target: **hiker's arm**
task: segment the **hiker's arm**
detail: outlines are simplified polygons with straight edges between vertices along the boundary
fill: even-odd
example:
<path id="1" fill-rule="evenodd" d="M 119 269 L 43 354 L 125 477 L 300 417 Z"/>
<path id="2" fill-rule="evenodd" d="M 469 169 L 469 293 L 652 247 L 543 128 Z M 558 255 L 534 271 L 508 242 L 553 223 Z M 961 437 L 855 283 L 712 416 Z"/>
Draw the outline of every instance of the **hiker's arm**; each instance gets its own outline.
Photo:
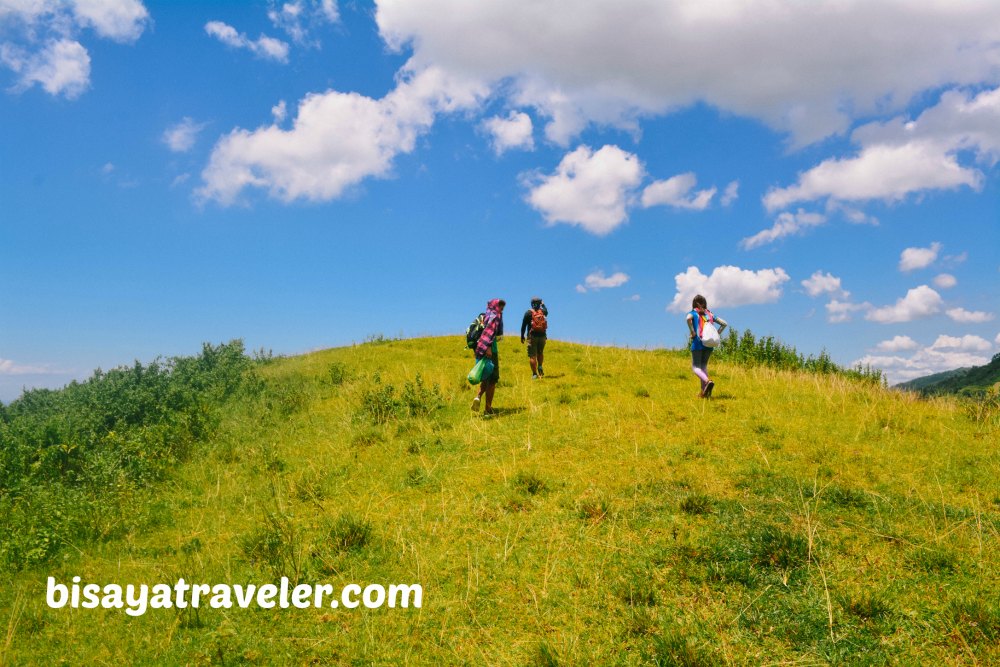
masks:
<path id="1" fill-rule="evenodd" d="M 686 317 L 686 321 L 688 326 L 689 332 L 689 339 L 693 340 L 696 336 L 696 332 L 694 327 L 692 314 L 688 313 Z"/>
<path id="2" fill-rule="evenodd" d="M 522 320 L 520 331 L 520 338 L 522 343 L 526 342 L 525 341 L 525 335 L 530 326 L 531 320 L 531 310 L 525 312 L 525 314 Z"/>
<path id="3" fill-rule="evenodd" d="M 718 331 L 721 333 L 724 329 L 728 327 L 728 323 L 721 318 L 713 315 L 714 316 L 714 320 L 717 325 Z"/>

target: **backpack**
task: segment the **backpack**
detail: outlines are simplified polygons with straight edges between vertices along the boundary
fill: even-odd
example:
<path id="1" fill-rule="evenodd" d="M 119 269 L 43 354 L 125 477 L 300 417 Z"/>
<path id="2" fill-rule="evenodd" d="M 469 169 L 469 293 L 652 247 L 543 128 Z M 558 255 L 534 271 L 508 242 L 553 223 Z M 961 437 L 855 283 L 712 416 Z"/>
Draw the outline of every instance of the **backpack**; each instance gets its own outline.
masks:
<path id="1" fill-rule="evenodd" d="M 721 344 L 721 336 L 717 328 L 714 323 L 714 315 L 709 311 L 707 311 L 707 317 L 703 316 L 700 319 L 701 330 L 699 336 L 704 347 L 711 349 L 717 347 Z"/>
<path id="2" fill-rule="evenodd" d="M 485 313 L 480 313 L 467 328 L 466 335 L 467 348 L 472 349 L 476 347 L 485 327 Z"/>
<path id="3" fill-rule="evenodd" d="M 532 311 L 531 320 L 531 333 L 545 333 L 547 329 L 547 320 L 543 311 L 540 308 Z"/>

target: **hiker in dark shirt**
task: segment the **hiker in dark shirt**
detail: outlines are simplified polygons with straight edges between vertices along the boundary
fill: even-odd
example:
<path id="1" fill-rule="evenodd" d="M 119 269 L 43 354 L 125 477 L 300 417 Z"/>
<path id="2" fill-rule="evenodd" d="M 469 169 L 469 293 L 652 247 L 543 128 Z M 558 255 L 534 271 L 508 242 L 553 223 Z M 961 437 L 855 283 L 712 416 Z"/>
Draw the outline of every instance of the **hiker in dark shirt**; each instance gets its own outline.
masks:
<path id="1" fill-rule="evenodd" d="M 533 379 L 537 379 L 544 375 L 543 366 L 543 357 L 544 349 L 547 338 L 547 308 L 540 297 L 533 297 L 531 301 L 531 308 L 525 312 L 522 322 L 520 332 L 521 344 L 525 343 L 527 333 L 527 351 Z"/>

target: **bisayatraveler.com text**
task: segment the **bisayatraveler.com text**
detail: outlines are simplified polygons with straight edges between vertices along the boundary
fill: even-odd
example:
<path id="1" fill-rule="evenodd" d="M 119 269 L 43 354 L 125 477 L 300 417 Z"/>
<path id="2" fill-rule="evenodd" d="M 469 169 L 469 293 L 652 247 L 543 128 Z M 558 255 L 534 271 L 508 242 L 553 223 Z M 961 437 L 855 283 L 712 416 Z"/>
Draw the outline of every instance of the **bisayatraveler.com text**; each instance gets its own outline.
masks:
<path id="1" fill-rule="evenodd" d="M 71 584 L 58 583 L 53 576 L 47 578 L 46 601 L 49 608 L 122 609 L 130 616 L 141 616 L 151 609 L 167 609 L 204 608 L 223 609 L 259 607 L 264 609 L 357 608 L 375 609 L 383 607 L 396 608 L 421 608 L 423 588 L 418 584 L 365 585 L 348 584 L 338 588 L 331 584 L 291 584 L 287 577 L 282 577 L 279 583 L 252 584 L 189 584 L 182 578 L 172 585 L 163 583 L 151 585 L 82 583 L 80 576 L 73 576 Z"/>

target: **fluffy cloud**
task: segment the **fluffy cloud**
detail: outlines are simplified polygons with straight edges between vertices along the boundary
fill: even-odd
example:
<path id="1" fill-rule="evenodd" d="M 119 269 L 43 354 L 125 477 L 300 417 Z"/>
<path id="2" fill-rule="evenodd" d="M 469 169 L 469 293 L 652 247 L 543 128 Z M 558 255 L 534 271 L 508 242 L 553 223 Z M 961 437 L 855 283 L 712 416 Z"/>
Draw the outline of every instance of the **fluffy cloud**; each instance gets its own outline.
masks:
<path id="1" fill-rule="evenodd" d="M 981 352 L 989 351 L 993 346 L 990 342 L 978 336 L 972 335 L 966 335 L 959 337 L 944 335 L 940 335 L 930 347 L 929 349 L 936 350 L 967 350 Z"/>
<path id="2" fill-rule="evenodd" d="M 979 190 L 985 177 L 975 166 L 960 164 L 960 154 L 971 154 L 980 162 L 992 164 L 1000 157 L 1000 88 L 983 91 L 974 97 L 959 91 L 945 92 L 937 105 L 924 111 L 915 121 L 897 118 L 885 123 L 872 123 L 858 128 L 851 138 L 861 148 L 855 157 L 829 159 L 800 175 L 796 185 L 771 190 L 764 196 L 764 204 L 770 210 L 782 209 L 799 202 L 828 198 L 835 201 L 901 200 L 908 195 L 926 190 L 955 189 L 963 186 Z"/>
<path id="3" fill-rule="evenodd" d="M 854 362 L 879 368 L 885 372 L 890 382 L 896 383 L 940 372 L 985 364 L 989 362 L 989 357 L 982 354 L 992 350 L 992 343 L 978 336 L 970 335 L 957 336 L 939 335 L 932 345 L 922 348 L 909 338 L 904 336 L 898 336 L 893 339 L 879 344 L 877 351 L 882 352 L 895 353 L 916 350 L 909 358 L 898 354 L 882 355 L 868 355 Z"/>
<path id="4" fill-rule="evenodd" d="M 940 243 L 934 241 L 929 248 L 907 248 L 902 251 L 899 263 L 899 270 L 903 272 L 909 272 L 914 270 L 926 268 L 936 260 L 941 247 Z"/>
<path id="5" fill-rule="evenodd" d="M 828 322 L 833 323 L 844 323 L 852 320 L 853 313 L 863 311 L 870 310 L 872 306 L 867 302 L 859 304 L 852 303 L 847 301 L 841 301 L 837 299 L 833 299 L 825 306 Z"/>
<path id="6" fill-rule="evenodd" d="M 779 214 L 775 223 L 771 228 L 763 230 L 752 236 L 741 239 L 740 246 L 747 250 L 753 249 L 790 235 L 801 233 L 806 229 L 824 224 L 828 221 L 825 215 L 800 210 L 794 214 L 786 212 Z"/>
<path id="7" fill-rule="evenodd" d="M 829 294 L 841 299 L 849 297 L 849 293 L 842 288 L 840 278 L 824 272 L 817 271 L 808 279 L 801 281 L 802 286 L 806 289 L 807 294 L 811 297 L 816 297 L 822 294 Z"/>
<path id="8" fill-rule="evenodd" d="M 890 383 L 897 383 L 936 373 L 986 364 L 990 361 L 988 357 L 961 350 L 947 350 L 928 347 L 919 350 L 909 357 L 894 355 L 867 355 L 854 361 L 852 365 L 871 366 L 883 370 Z"/>
<path id="9" fill-rule="evenodd" d="M 727 185 L 719 202 L 725 207 L 729 206 L 738 199 L 739 184 L 739 180 L 734 180 Z"/>
<path id="10" fill-rule="evenodd" d="M 288 61 L 289 48 L 288 44 L 280 40 L 263 35 L 256 40 L 251 40 L 244 34 L 240 33 L 234 28 L 220 21 L 210 21 L 205 26 L 206 33 L 220 41 L 224 44 L 233 48 L 249 50 L 259 57 L 284 63 Z"/>
<path id="11" fill-rule="evenodd" d="M 908 336 L 897 335 L 892 339 L 880 342 L 875 349 L 882 352 L 898 352 L 918 349 L 920 346 L 917 342 Z"/>
<path id="12" fill-rule="evenodd" d="M 982 311 L 969 311 L 962 308 L 954 308 L 946 311 L 946 315 L 953 320 L 960 323 L 982 323 L 994 320 L 994 314 Z"/>
<path id="13" fill-rule="evenodd" d="M 168 128 L 162 136 L 162 140 L 172 152 L 177 152 L 181 153 L 189 151 L 194 145 L 198 135 L 205 125 L 194 122 L 190 117 L 185 117 L 182 121 Z"/>
<path id="14" fill-rule="evenodd" d="M 33 375 L 42 375 L 56 373 L 52 369 L 46 366 L 35 366 L 15 363 L 14 361 L 0 358 L 0 376 Z"/>
<path id="15" fill-rule="evenodd" d="M 957 280 L 953 275 L 945 273 L 941 273 L 932 280 L 935 286 L 941 289 L 949 289 L 955 287 L 957 284 Z"/>
<path id="16" fill-rule="evenodd" d="M 939 294 L 931 288 L 925 285 L 921 285 L 908 291 L 905 297 L 898 299 L 894 305 L 871 309 L 865 316 L 867 320 L 882 323 L 897 323 L 910 321 L 931 316 L 940 312 L 943 302 Z"/>
<path id="17" fill-rule="evenodd" d="M 214 200 L 224 204 L 232 204 L 245 187 L 266 189 L 271 196 L 287 201 L 299 199 L 322 201 L 339 198 L 346 189 L 370 177 L 388 177 L 397 154 L 412 152 L 417 138 L 432 126 L 436 113 L 455 111 L 477 105 L 487 91 L 474 84 L 451 78 L 439 70 L 429 69 L 402 78 L 395 89 L 379 100 L 353 93 L 330 92 L 310 95 L 301 100 L 293 127 L 287 131 L 273 124 L 253 131 L 237 129 L 221 139 L 214 148 L 209 163 L 202 173 L 204 184 L 197 193 L 201 200 Z"/>
<path id="18" fill-rule="evenodd" d="M 499 155 L 510 149 L 523 149 L 530 150 L 534 149 L 533 132 L 533 126 L 530 116 L 523 112 L 511 111 L 509 115 L 505 118 L 497 116 L 486 120 L 483 124 L 484 129 L 491 135 L 494 151 Z"/>
<path id="19" fill-rule="evenodd" d="M 18 88 L 22 90 L 38 84 L 48 93 L 55 96 L 62 95 L 69 99 L 74 99 L 83 93 L 89 87 L 90 73 L 90 58 L 86 49 L 78 42 L 66 38 L 49 43 L 37 53 L 31 53 L 6 44 L 0 46 L 0 61 L 20 76 Z"/>
<path id="20" fill-rule="evenodd" d="M 605 276 L 604 272 L 599 270 L 586 276 L 583 284 L 576 285 L 576 291 L 580 293 L 585 293 L 588 291 L 594 291 L 602 289 L 619 287 L 625 284 L 629 281 L 630 277 L 626 274 L 622 272 L 617 272 L 609 276 Z"/>
<path id="21" fill-rule="evenodd" d="M 641 201 L 643 207 L 649 207 L 659 205 L 664 205 L 676 208 L 692 210 L 703 210 L 708 207 L 717 190 L 713 187 L 708 189 L 701 190 L 696 193 L 691 193 L 698 182 L 695 174 L 688 172 L 663 180 L 652 183 L 643 190 Z"/>
<path id="22" fill-rule="evenodd" d="M 491 82 L 505 80 L 519 106 L 531 105 L 550 121 L 544 131 L 551 140 L 566 143 L 591 121 L 628 127 L 643 115 L 660 114 L 701 101 L 723 110 L 757 118 L 782 131 L 790 131 L 799 145 L 845 130 L 852 118 L 901 109 L 919 92 L 948 85 L 976 84 L 995 79 L 1000 47 L 995 36 L 1000 6 L 986 0 L 958 3 L 902 3 L 890 0 L 846 0 L 835 3 L 804 3 L 791 0 L 721 0 L 711 3 L 651 0 L 624 0 L 612 3 L 569 3 L 562 0 L 541 0 L 513 7 L 503 0 L 423 0 L 379 0 L 376 16 L 382 35 L 393 49 L 412 45 L 415 61 Z M 664 67 L 663 63 L 689 63 L 688 67 Z"/>
<path id="23" fill-rule="evenodd" d="M 284 2 L 280 6 L 272 5 L 268 11 L 268 17 L 274 26 L 284 31 L 297 43 L 307 43 L 312 29 L 318 25 L 330 23 L 337 23 L 340 19 L 338 6 L 335 0 L 296 0 L 289 2 Z"/>
<path id="24" fill-rule="evenodd" d="M 594 234 L 605 236 L 627 220 L 627 207 L 634 191 L 642 181 L 644 169 L 637 157 L 615 146 L 607 145 L 595 152 L 585 145 L 564 156 L 553 175 L 526 177 L 526 183 L 531 187 L 526 201 L 541 213 L 549 224 L 564 223 L 577 225 Z"/>
<path id="25" fill-rule="evenodd" d="M 37 84 L 49 94 L 74 99 L 86 91 L 90 83 L 91 59 L 88 51 L 79 41 L 80 33 L 89 29 L 100 37 L 124 43 L 132 42 L 140 37 L 148 22 L 149 15 L 142 3 L 135 0 L 18 0 L 0 2 L 0 28 L 4 33 L 4 41 L 0 48 L 0 63 L 15 73 L 19 79 L 14 90 L 26 90 Z"/>
<path id="26" fill-rule="evenodd" d="M 746 270 L 733 266 L 721 266 L 714 269 L 711 275 L 705 276 L 697 267 L 691 266 L 683 273 L 675 275 L 676 295 L 667 308 L 670 312 L 684 312 L 689 310 L 691 301 L 696 294 L 704 295 L 710 307 L 731 307 L 775 302 L 781 297 L 783 283 L 791 279 L 782 268 L 764 269 L 758 271 Z"/>

